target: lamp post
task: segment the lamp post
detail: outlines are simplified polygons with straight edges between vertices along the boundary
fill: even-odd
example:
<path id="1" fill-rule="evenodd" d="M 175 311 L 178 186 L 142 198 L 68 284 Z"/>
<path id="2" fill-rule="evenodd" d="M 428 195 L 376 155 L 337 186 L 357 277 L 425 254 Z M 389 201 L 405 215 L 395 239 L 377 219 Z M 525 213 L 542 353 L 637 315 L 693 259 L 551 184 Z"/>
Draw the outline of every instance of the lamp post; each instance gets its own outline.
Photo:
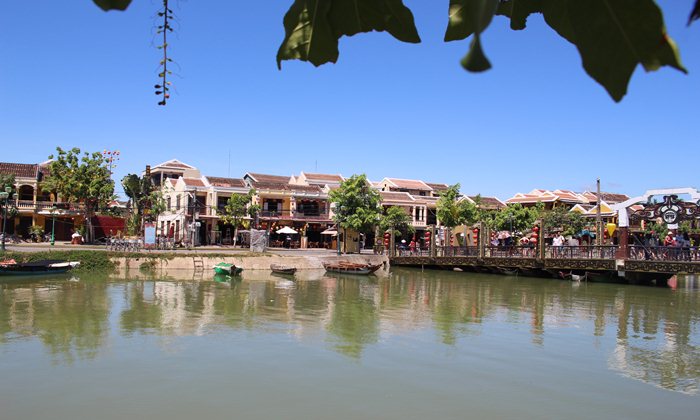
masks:
<path id="1" fill-rule="evenodd" d="M 12 189 L 10 186 L 6 186 L 5 191 L 0 192 L 0 199 L 3 203 L 3 210 L 2 233 L 2 240 L 0 243 L 0 251 L 6 251 L 5 244 L 5 238 L 6 234 L 5 234 L 7 214 L 7 208 L 9 205 L 9 199 Z M 12 197 L 16 200 L 17 195 L 15 192 Z"/>
<path id="2" fill-rule="evenodd" d="M 337 207 L 337 212 L 338 218 L 336 224 L 336 233 L 337 251 L 337 255 L 340 256 L 341 255 L 340 234 L 340 229 L 341 225 L 340 218 L 341 207 L 339 204 Z"/>
<path id="3" fill-rule="evenodd" d="M 51 208 L 52 220 L 52 225 L 51 240 L 50 242 L 51 246 L 55 246 L 55 213 L 57 209 L 57 207 L 54 203 Z"/>

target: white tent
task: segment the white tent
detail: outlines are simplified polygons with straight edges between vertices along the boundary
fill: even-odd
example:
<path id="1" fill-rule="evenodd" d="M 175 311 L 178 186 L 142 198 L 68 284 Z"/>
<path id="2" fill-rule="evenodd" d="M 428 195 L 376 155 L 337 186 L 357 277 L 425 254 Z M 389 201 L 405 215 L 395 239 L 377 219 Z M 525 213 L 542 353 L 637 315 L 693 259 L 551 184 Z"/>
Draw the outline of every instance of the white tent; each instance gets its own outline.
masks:
<path id="1" fill-rule="evenodd" d="M 295 230 L 287 226 L 284 227 L 276 231 L 277 234 L 295 234 L 299 233 Z"/>

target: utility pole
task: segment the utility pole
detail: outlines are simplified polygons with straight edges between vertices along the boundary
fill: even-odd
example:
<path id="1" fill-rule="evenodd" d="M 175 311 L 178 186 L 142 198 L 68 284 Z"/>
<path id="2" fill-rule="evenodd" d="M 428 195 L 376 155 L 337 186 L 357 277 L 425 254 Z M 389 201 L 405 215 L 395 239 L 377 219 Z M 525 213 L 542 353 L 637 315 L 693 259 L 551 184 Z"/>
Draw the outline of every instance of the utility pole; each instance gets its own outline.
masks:
<path id="1" fill-rule="evenodd" d="M 600 178 L 597 178 L 597 201 L 596 222 L 597 226 L 596 231 L 597 245 L 603 245 L 603 234 L 601 214 L 601 201 L 600 182 Z"/>

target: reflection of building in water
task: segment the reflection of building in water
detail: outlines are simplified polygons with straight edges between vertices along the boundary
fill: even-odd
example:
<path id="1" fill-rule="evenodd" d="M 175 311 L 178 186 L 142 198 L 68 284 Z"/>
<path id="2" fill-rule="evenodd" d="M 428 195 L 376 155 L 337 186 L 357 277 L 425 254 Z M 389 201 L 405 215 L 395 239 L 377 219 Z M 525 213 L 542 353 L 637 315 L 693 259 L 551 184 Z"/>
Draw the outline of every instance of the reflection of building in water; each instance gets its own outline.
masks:
<path id="1" fill-rule="evenodd" d="M 626 377 L 637 380 L 665 389 L 692 395 L 700 395 L 700 350 L 696 346 L 688 345 L 678 348 L 676 344 L 674 335 L 661 335 L 661 343 L 648 340 L 641 336 L 635 340 L 617 340 L 617 344 L 608 362 L 608 367 Z"/>
<path id="2" fill-rule="evenodd" d="M 215 297 L 213 293 L 200 290 L 199 283 L 191 283 L 155 282 L 153 295 L 155 302 L 162 310 L 161 329 L 178 336 L 185 335 L 203 335 L 207 332 L 206 327 L 217 323 L 216 314 L 214 303 Z"/>

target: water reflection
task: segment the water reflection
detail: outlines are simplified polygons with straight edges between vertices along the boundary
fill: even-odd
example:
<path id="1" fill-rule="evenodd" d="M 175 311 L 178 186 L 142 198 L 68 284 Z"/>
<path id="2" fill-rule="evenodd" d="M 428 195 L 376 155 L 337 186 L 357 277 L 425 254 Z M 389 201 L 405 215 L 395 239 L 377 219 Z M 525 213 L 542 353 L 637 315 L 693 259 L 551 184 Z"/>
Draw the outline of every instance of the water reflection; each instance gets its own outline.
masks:
<path id="1" fill-rule="evenodd" d="M 527 334 L 534 348 L 556 352 L 561 343 L 550 339 L 551 333 L 564 331 L 570 339 L 583 337 L 609 350 L 606 357 L 609 368 L 626 377 L 687 394 L 699 394 L 700 356 L 698 328 L 700 292 L 684 289 L 675 290 L 614 285 L 582 284 L 551 280 L 490 276 L 447 272 L 421 272 L 417 270 L 396 270 L 389 278 L 332 276 L 317 272 L 303 273 L 294 279 L 270 276 L 266 273 L 244 273 L 243 279 L 221 282 L 206 278 L 196 281 L 171 278 L 84 276 L 76 281 L 60 278 L 28 282 L 0 282 L 0 351 L 20 341 L 37 339 L 56 361 L 72 362 L 78 359 L 93 359 L 105 346 L 110 333 L 129 339 L 139 335 L 174 336 L 203 336 L 239 330 L 259 334 L 286 334 L 298 340 L 320 336 L 322 345 L 352 359 L 361 360 L 368 348 L 392 337 L 432 332 L 439 346 L 457 347 L 464 338 L 493 334 Z"/>

